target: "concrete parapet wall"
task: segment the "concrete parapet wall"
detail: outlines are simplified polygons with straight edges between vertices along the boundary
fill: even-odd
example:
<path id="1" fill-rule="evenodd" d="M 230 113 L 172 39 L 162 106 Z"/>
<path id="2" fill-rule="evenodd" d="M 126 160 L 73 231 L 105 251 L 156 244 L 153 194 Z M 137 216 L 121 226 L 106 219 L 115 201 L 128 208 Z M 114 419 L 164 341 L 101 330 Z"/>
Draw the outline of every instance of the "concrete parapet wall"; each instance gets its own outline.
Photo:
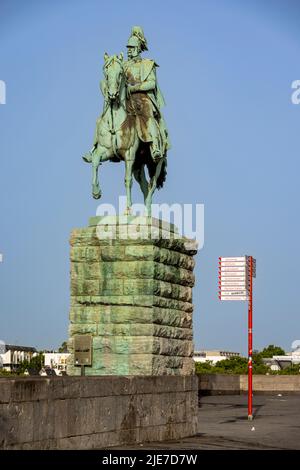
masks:
<path id="1" fill-rule="evenodd" d="M 246 393 L 248 389 L 248 379 L 247 375 L 214 374 L 213 374 L 198 374 L 199 386 L 199 393 L 208 395 L 219 394 L 238 394 Z M 260 393 L 279 392 L 300 393 L 300 375 L 253 375 L 253 392 Z"/>
<path id="2" fill-rule="evenodd" d="M 253 375 L 253 390 L 256 392 L 271 392 L 275 391 L 292 392 L 296 392 L 300 393 L 300 375 L 268 375 L 270 376 L 262 375 Z M 240 389 L 242 393 L 248 390 L 248 377 L 244 375 L 240 375 Z"/>
<path id="3" fill-rule="evenodd" d="M 181 438 L 197 434 L 197 399 L 198 379 L 194 376 L 119 377 L 104 376 L 100 377 L 8 378 L 0 378 L 0 449 L 83 449 L 104 448 L 112 446 Z"/>
<path id="4" fill-rule="evenodd" d="M 221 391 L 224 393 L 232 394 L 239 393 L 240 387 L 240 375 L 215 374 L 198 374 L 199 386 L 199 392 L 203 392 L 203 394 L 217 394 Z"/>

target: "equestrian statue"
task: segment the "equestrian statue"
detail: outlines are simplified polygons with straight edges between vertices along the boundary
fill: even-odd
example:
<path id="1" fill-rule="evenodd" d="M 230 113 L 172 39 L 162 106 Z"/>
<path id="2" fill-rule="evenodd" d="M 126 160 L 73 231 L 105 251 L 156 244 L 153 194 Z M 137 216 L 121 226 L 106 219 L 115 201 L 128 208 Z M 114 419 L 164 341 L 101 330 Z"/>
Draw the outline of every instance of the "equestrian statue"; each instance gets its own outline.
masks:
<path id="1" fill-rule="evenodd" d="M 123 57 L 123 53 L 110 56 L 105 52 L 103 69 L 104 79 L 99 83 L 104 99 L 103 112 L 97 120 L 94 141 L 92 149 L 82 157 L 84 161 L 92 164 L 93 177 L 92 182 L 92 194 L 95 199 L 102 197 L 98 177 L 98 168 L 104 161 L 125 162 L 125 181 L 127 204 L 126 214 L 130 214 L 130 209 L 132 205 L 131 190 L 134 177 L 140 186 L 143 196 L 147 214 L 151 214 L 152 197 L 155 190 L 162 187 L 166 178 L 167 154 L 170 144 L 168 133 L 161 110 L 164 104 L 164 99 L 157 83 L 156 72 L 157 64 L 153 60 L 141 58 L 141 53 L 147 49 L 147 42 L 141 27 L 135 26 L 132 30 L 127 46 L 127 61 Z"/>

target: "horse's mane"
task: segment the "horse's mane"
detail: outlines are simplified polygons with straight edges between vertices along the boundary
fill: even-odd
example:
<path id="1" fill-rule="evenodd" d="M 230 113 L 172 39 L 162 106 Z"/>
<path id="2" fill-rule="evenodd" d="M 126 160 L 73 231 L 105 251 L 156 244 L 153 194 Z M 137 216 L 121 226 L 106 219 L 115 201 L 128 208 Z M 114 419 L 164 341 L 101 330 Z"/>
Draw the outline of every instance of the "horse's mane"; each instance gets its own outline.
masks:
<path id="1" fill-rule="evenodd" d="M 104 72 L 105 70 L 105 69 L 109 67 L 113 61 L 114 63 L 115 61 L 119 63 L 122 68 L 123 66 L 123 62 L 116 54 L 111 56 L 110 56 L 108 60 L 104 62 L 106 63 L 104 64 L 103 68 Z"/>

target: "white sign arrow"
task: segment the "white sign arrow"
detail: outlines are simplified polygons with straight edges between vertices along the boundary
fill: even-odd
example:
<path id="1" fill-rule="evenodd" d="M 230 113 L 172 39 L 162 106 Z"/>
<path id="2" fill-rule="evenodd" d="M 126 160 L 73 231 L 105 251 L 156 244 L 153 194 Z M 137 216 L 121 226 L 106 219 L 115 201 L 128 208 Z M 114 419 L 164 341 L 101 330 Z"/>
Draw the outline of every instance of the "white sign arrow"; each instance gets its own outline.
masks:
<path id="1" fill-rule="evenodd" d="M 249 299 L 249 297 L 247 296 L 229 296 L 224 295 L 220 296 L 220 298 L 221 302 L 223 300 L 228 301 L 228 300 L 230 301 L 235 300 L 244 301 L 248 301 Z"/>
<path id="2" fill-rule="evenodd" d="M 229 296 L 242 295 L 248 295 L 248 290 L 244 289 L 234 289 L 228 290 L 224 289 L 220 289 L 220 294 L 223 295 Z"/>
<path id="3" fill-rule="evenodd" d="M 221 272 L 246 272 L 246 266 L 222 266 L 222 264 L 220 268 Z"/>
<path id="4" fill-rule="evenodd" d="M 244 280 L 235 279 L 225 280 L 221 279 L 221 281 L 219 283 L 220 286 L 246 286 L 247 282 Z"/>
<path id="5" fill-rule="evenodd" d="M 227 261 L 239 262 L 243 261 L 245 262 L 247 258 L 248 257 L 245 256 L 241 257 L 221 257 L 220 260 L 222 262 L 224 261 L 229 262 Z"/>
<path id="6" fill-rule="evenodd" d="M 242 279 L 246 279 L 248 276 L 249 275 L 245 272 L 233 271 L 230 271 L 226 272 L 219 272 L 219 276 L 225 279 L 229 278 L 234 277 L 234 278 L 239 277 Z"/>
<path id="7" fill-rule="evenodd" d="M 221 261 L 223 262 L 219 263 L 219 266 L 224 267 L 228 266 L 229 267 L 233 267 L 237 266 L 246 267 L 247 265 L 247 263 L 245 262 L 235 262 L 231 261 L 229 262 L 225 262 Z"/>

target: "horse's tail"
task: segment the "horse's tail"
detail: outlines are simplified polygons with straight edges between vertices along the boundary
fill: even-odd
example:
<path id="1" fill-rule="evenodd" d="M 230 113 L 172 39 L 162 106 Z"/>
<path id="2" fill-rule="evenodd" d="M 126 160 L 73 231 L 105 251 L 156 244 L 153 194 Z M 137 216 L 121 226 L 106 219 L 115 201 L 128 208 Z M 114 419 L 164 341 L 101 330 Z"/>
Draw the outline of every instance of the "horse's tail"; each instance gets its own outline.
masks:
<path id="1" fill-rule="evenodd" d="M 166 179 L 167 173 L 167 159 L 163 157 L 163 160 L 160 173 L 157 180 L 157 189 L 161 189 L 163 186 Z M 153 161 L 151 157 L 147 159 L 147 166 L 149 174 L 149 177 L 152 178 L 155 174 L 157 164 L 158 163 Z"/>

